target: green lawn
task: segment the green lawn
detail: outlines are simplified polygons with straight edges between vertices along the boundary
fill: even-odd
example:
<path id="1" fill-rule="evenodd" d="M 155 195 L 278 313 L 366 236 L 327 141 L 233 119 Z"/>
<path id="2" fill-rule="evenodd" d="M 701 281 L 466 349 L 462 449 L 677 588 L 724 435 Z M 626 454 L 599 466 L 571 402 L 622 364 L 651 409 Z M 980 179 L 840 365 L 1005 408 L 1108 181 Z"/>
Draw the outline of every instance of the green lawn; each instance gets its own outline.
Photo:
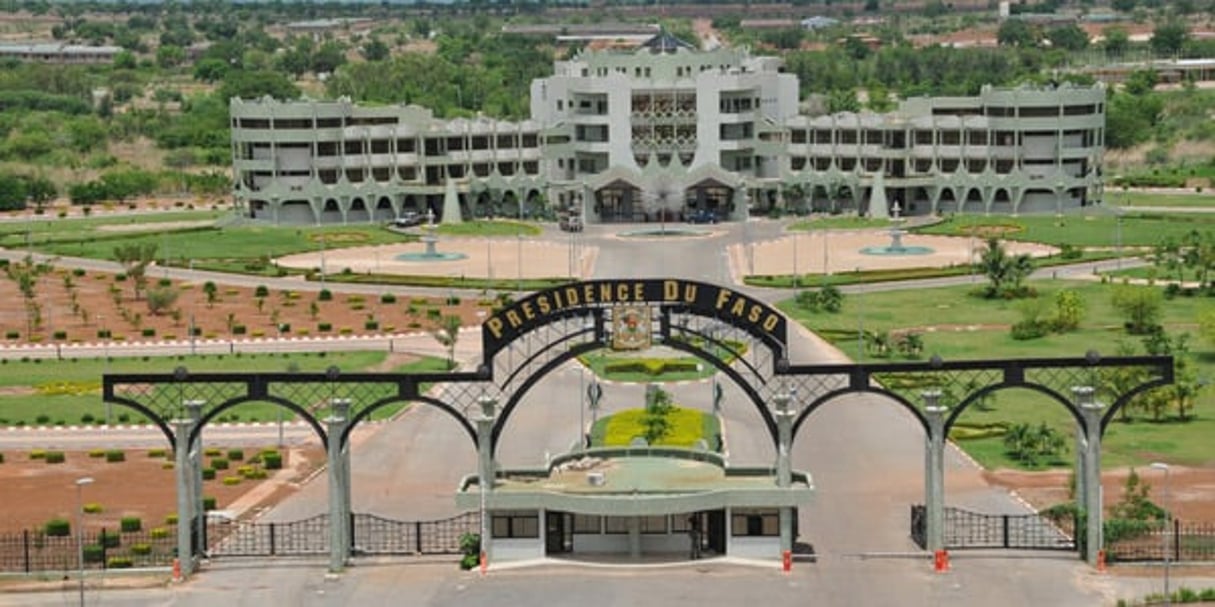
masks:
<path id="1" fill-rule="evenodd" d="M 454 224 L 447 224 L 439 225 L 436 230 L 439 235 L 448 236 L 515 236 L 520 234 L 524 236 L 538 236 L 542 231 L 540 227 L 534 224 L 508 220 L 475 220 Z"/>
<path id="2" fill-rule="evenodd" d="M 167 256 L 177 263 L 186 263 L 190 260 L 199 260 L 203 263 L 224 260 L 256 260 L 265 256 L 274 256 L 366 245 L 388 244 L 413 241 L 417 237 L 393 232 L 377 225 L 356 225 L 315 227 L 251 225 L 121 235 L 121 240 L 98 240 L 88 234 L 57 236 L 47 244 L 35 243 L 34 248 L 44 253 L 102 259 L 113 259 L 113 249 L 119 244 L 151 244 L 158 247 L 157 259 Z"/>
<path id="3" fill-rule="evenodd" d="M 1165 194 L 1131 191 L 1126 192 L 1107 190 L 1107 203 L 1132 207 L 1206 207 L 1215 208 L 1215 195 L 1210 193 L 1180 194 Z"/>
<path id="4" fill-rule="evenodd" d="M 1017 301 L 987 300 L 969 296 L 970 286 L 868 293 L 846 296 L 843 310 L 836 314 L 806 312 L 789 300 L 777 304 L 782 310 L 840 347 L 848 356 L 858 360 L 857 328 L 862 325 L 867 332 L 917 329 L 923 333 L 924 358 L 936 354 L 946 360 L 1036 357 L 1079 357 L 1092 348 L 1106 355 L 1116 355 L 1119 342 L 1129 343 L 1141 350 L 1141 339 L 1123 332 L 1121 318 L 1109 303 L 1113 285 L 1090 282 L 1032 281 L 1041 298 L 1049 303 L 1060 288 L 1074 289 L 1085 299 L 1087 311 L 1079 331 L 1023 341 L 1011 339 L 1008 326 L 1021 319 Z M 1144 465 L 1158 459 L 1191 465 L 1203 465 L 1215 460 L 1215 394 L 1215 386 L 1203 391 L 1193 411 L 1198 418 L 1186 423 L 1149 423 L 1140 416 L 1136 423 L 1113 423 L 1106 437 L 1103 464 L 1107 466 Z M 1044 421 L 1070 438 L 1073 434 L 1071 418 L 1060 405 L 1028 389 L 998 392 L 991 412 L 971 407 L 958 418 L 960 423 L 981 425 L 997 421 L 1035 423 Z M 1169 333 L 1195 331 L 1198 311 L 1213 305 L 1209 298 L 1178 298 L 1164 303 L 1163 322 Z M 1000 437 L 965 440 L 959 443 L 985 467 L 1015 467 L 1005 454 Z M 1215 345 L 1192 337 L 1190 346 L 1199 378 L 1215 379 Z M 1071 455 L 1063 454 L 1062 465 L 1070 465 Z M 901 360 L 896 354 L 887 361 Z M 867 353 L 863 360 L 875 360 Z"/>
<path id="5" fill-rule="evenodd" d="M 10 361 L 0 366 L 0 385 L 8 389 L 0 399 L 0 425 L 47 423 L 79 424 L 88 415 L 96 423 L 104 423 L 107 407 L 100 399 L 101 377 L 103 373 L 167 373 L 179 366 L 185 366 L 192 372 L 275 372 L 295 368 L 303 372 L 320 372 L 334 365 L 345 371 L 364 371 L 383 362 L 385 354 L 381 352 L 355 352 L 351 353 L 276 354 L 228 356 L 218 355 L 188 357 L 115 358 L 111 360 Z M 295 415 L 270 403 L 254 402 L 235 407 L 220 415 L 220 421 L 273 421 L 278 419 L 279 411 L 284 411 L 284 420 L 293 420 Z M 403 373 L 438 371 L 446 367 L 442 358 L 425 357 L 417 361 L 397 367 L 392 371 Z M 142 418 L 139 414 L 122 406 L 111 405 L 111 414 L 114 422 L 139 422 Z M 396 404 L 378 410 L 371 418 L 380 419 L 396 414 L 405 404 Z"/>
<path id="6" fill-rule="evenodd" d="M 18 248 L 27 246 L 27 232 L 29 236 L 29 244 L 37 248 L 56 241 L 72 241 L 84 238 L 91 239 L 107 238 L 116 239 L 139 233 L 159 233 L 166 230 L 159 225 L 182 222 L 214 221 L 227 213 L 225 211 L 169 211 L 161 213 L 147 213 L 85 218 L 59 218 L 52 215 L 35 216 L 27 221 L 6 222 L 0 225 L 0 247 Z M 115 230 L 115 226 L 139 226 L 137 231 Z"/>
<path id="7" fill-rule="evenodd" d="M 787 228 L 790 231 L 839 230 L 868 229 L 889 227 L 892 223 L 889 219 L 873 219 L 848 215 L 841 215 L 837 216 L 817 216 L 807 219 L 799 220 L 790 224 Z"/>
<path id="8" fill-rule="evenodd" d="M 1038 242 L 1057 246 L 1068 245 L 1086 247 L 1115 247 L 1120 239 L 1117 217 L 1108 209 L 1090 209 L 1083 213 L 1058 216 L 1001 216 L 955 215 L 937 224 L 911 229 L 917 233 L 960 236 L 969 235 L 973 227 L 998 227 L 1002 229 L 1001 237 L 1010 240 Z M 1165 214 L 1145 212 L 1127 212 L 1121 219 L 1120 238 L 1122 246 L 1151 246 L 1171 237 L 1179 240 L 1193 230 L 1215 230 L 1215 214 Z"/>
<path id="9" fill-rule="evenodd" d="M 703 439 L 713 448 L 720 429 L 718 421 L 715 416 L 691 409 L 676 407 L 667 415 L 671 430 L 665 437 L 657 442 L 655 446 L 693 447 L 698 440 Z M 640 408 L 626 410 L 599 419 L 591 431 L 591 443 L 593 447 L 612 446 L 628 446 L 635 437 L 644 436 L 645 428 L 641 421 L 645 414 L 645 410 Z"/>

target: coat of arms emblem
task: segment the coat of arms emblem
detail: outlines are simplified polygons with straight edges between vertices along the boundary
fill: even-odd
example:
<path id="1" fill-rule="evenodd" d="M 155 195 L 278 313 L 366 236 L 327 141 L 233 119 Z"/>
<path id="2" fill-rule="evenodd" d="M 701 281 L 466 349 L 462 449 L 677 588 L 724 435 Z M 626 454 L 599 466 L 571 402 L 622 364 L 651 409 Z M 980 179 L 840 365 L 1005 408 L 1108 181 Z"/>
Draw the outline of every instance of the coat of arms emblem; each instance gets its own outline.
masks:
<path id="1" fill-rule="evenodd" d="M 651 344 L 651 309 L 647 306 L 628 305 L 626 306 L 616 306 L 613 311 L 613 333 L 612 348 L 619 350 L 636 350 L 648 348 Z"/>

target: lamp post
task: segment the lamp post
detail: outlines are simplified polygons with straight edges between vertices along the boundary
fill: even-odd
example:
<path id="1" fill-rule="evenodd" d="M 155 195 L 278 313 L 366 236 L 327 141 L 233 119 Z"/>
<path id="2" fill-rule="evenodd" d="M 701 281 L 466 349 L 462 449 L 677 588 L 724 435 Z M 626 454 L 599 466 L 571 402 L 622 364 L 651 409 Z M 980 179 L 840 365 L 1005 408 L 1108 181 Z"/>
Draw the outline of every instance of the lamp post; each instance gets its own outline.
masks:
<path id="1" fill-rule="evenodd" d="M 84 531 L 83 519 L 84 509 L 82 495 L 82 490 L 85 485 L 93 484 L 94 480 L 92 477 L 83 477 L 76 480 L 75 483 L 77 490 L 77 548 L 79 563 L 79 582 L 78 586 L 79 594 L 79 605 L 83 606 L 85 603 L 85 586 L 84 575 L 85 571 L 84 558 Z"/>
<path id="2" fill-rule="evenodd" d="M 858 284 L 857 296 L 858 310 L 858 362 L 863 362 L 864 354 L 864 339 L 863 316 L 863 282 Z M 860 274 L 859 266 L 856 270 L 858 278 Z"/>
<path id="3" fill-rule="evenodd" d="M 1165 505 L 1165 528 L 1162 537 L 1162 544 L 1164 568 L 1164 599 L 1165 605 L 1171 605 L 1170 586 L 1170 551 L 1171 547 L 1169 538 L 1172 531 L 1172 513 L 1168 507 L 1169 501 L 1170 468 L 1168 464 L 1160 462 L 1154 462 L 1149 466 L 1154 469 L 1163 471 L 1164 475 L 1163 494 L 1162 500 Z"/>
<path id="4" fill-rule="evenodd" d="M 1116 270 L 1121 270 L 1122 250 L 1122 220 L 1124 212 L 1123 208 L 1120 206 L 1115 208 L 1116 228 L 1115 236 L 1116 258 Z"/>

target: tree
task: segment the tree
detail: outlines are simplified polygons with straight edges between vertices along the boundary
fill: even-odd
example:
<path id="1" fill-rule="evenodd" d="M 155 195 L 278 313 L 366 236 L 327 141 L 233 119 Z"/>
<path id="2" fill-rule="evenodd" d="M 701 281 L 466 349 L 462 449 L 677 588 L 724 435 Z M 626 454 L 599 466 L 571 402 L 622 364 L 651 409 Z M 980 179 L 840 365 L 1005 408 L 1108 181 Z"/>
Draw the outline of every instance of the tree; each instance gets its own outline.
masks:
<path id="1" fill-rule="evenodd" d="M 440 320 L 438 327 L 432 331 L 433 338 L 447 349 L 447 366 L 449 370 L 453 369 L 457 366 L 454 360 L 454 354 L 459 336 L 459 330 L 461 326 L 461 320 L 459 316 L 453 315 L 445 315 Z"/>
<path id="2" fill-rule="evenodd" d="M 1123 494 L 1120 500 L 1110 508 L 1111 518 L 1137 521 L 1165 519 L 1165 511 L 1150 500 L 1150 485 L 1143 483 L 1135 469 L 1131 468 L 1123 488 Z"/>
<path id="3" fill-rule="evenodd" d="M 853 90 L 849 89 L 845 89 L 830 91 L 828 98 L 828 110 L 830 113 L 851 112 L 860 112 L 860 105 Z"/>
<path id="4" fill-rule="evenodd" d="M 1107 55 L 1118 56 L 1122 55 L 1129 47 L 1130 43 L 1129 35 L 1126 29 L 1120 26 L 1111 26 L 1103 29 L 1103 35 L 1104 39 L 1102 46 Z"/>
<path id="5" fill-rule="evenodd" d="M 292 100 L 299 97 L 300 91 L 283 73 L 268 71 L 231 70 L 225 76 L 218 93 L 221 99 L 226 101 L 233 98 L 259 98 L 267 95 L 281 101 Z"/>
<path id="6" fill-rule="evenodd" d="M 1030 467 L 1035 467 L 1044 460 L 1048 462 L 1058 456 L 1066 446 L 1066 441 L 1060 432 L 1048 426 L 1044 422 L 1035 427 L 1025 423 L 1014 424 L 1005 435 L 1003 441 L 1006 453 L 1012 458 Z"/>
<path id="7" fill-rule="evenodd" d="M 218 298 L 218 286 L 212 281 L 206 281 L 203 286 L 203 291 L 206 297 L 208 307 L 212 307 Z"/>
<path id="8" fill-rule="evenodd" d="M 980 257 L 979 268 L 988 279 L 990 284 L 984 291 L 985 298 L 1006 297 L 1021 297 L 1029 294 L 1022 284 L 1033 271 L 1032 259 L 1026 254 L 1012 256 L 1008 254 L 1003 244 L 995 237 L 988 237 Z"/>
<path id="9" fill-rule="evenodd" d="M 27 176 L 25 179 L 28 199 L 35 205 L 35 208 L 40 210 L 58 195 L 58 191 L 54 183 L 49 179 L 43 176 L 38 175 L 36 176 Z"/>
<path id="10" fill-rule="evenodd" d="M 149 311 L 154 315 L 158 316 L 162 313 L 172 308 L 179 295 L 179 291 L 175 288 L 171 286 L 165 286 L 161 287 L 155 287 L 147 291 L 146 297 L 146 301 Z"/>
<path id="11" fill-rule="evenodd" d="M 0 210 L 25 210 L 28 196 L 28 191 L 27 182 L 21 176 L 13 174 L 3 173 L 0 176 Z"/>
<path id="12" fill-rule="evenodd" d="M 200 81 L 210 83 L 221 81 L 227 73 L 230 65 L 221 59 L 211 58 L 200 60 L 195 66 L 193 73 L 193 78 Z"/>
<path id="13" fill-rule="evenodd" d="M 1035 28 L 1025 20 L 1017 18 L 1004 19 L 997 32 L 997 41 L 1000 46 L 1027 47 L 1037 47 L 1039 39 L 1039 35 Z"/>
<path id="14" fill-rule="evenodd" d="M 1159 325 L 1163 297 L 1159 290 L 1151 286 L 1129 285 L 1117 285 L 1113 291 L 1112 300 L 1113 307 L 1123 314 L 1127 331 L 1134 335 L 1146 335 Z"/>
<path id="15" fill-rule="evenodd" d="M 1153 51 L 1159 55 L 1179 55 L 1189 38 L 1188 26 L 1184 22 L 1176 20 L 1171 20 L 1166 22 L 1158 24 L 1155 28 L 1149 43 Z"/>
<path id="16" fill-rule="evenodd" d="M 1070 289 L 1065 289 L 1056 293 L 1055 302 L 1054 329 L 1061 332 L 1068 332 L 1077 329 L 1083 319 L 1086 305 L 1084 299 L 1077 291 Z"/>
<path id="17" fill-rule="evenodd" d="M 328 41 L 320 46 L 311 56 L 310 65 L 313 72 L 318 73 L 332 73 L 339 67 L 346 63 L 345 50 L 343 45 L 334 41 Z"/>
<path id="18" fill-rule="evenodd" d="M 390 50 L 387 44 L 377 37 L 373 37 L 362 46 L 361 53 L 366 61 L 381 61 L 388 58 L 390 54 Z"/>
<path id="19" fill-rule="evenodd" d="M 1087 33 L 1075 23 L 1050 29 L 1047 34 L 1053 48 L 1058 48 L 1070 51 L 1081 51 L 1088 47 L 1090 41 Z"/>
<path id="20" fill-rule="evenodd" d="M 163 69 L 168 69 L 176 67 L 184 63 L 186 57 L 184 49 L 182 47 L 171 45 L 161 46 L 157 51 L 156 56 L 157 65 Z"/>
<path id="21" fill-rule="evenodd" d="M 116 246 L 113 252 L 115 260 L 124 266 L 126 274 L 131 278 L 135 299 L 139 299 L 147 281 L 146 270 L 155 258 L 157 245 L 153 243 L 140 244 L 136 243 L 130 243 Z"/>

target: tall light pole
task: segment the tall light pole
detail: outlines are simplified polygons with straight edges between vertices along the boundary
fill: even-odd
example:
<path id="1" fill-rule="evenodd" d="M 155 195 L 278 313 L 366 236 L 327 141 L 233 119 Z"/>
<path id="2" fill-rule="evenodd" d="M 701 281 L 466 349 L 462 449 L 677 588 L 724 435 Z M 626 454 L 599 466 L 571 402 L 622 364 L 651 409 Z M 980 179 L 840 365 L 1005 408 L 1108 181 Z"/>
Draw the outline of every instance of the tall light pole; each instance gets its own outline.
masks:
<path id="1" fill-rule="evenodd" d="M 800 287 L 800 279 L 798 261 L 798 239 L 799 235 L 797 231 L 793 231 L 793 279 L 794 289 Z"/>
<path id="2" fill-rule="evenodd" d="M 82 495 L 82 490 L 85 485 L 93 484 L 94 480 L 92 477 L 83 477 L 76 480 L 75 483 L 77 490 L 77 548 L 79 563 L 79 582 L 78 586 L 79 594 L 79 605 L 83 607 L 85 603 L 85 580 L 84 576 L 85 572 L 84 551 L 84 528 L 83 519 L 84 509 Z"/>
<path id="3" fill-rule="evenodd" d="M 863 362 L 864 353 L 863 349 L 864 345 L 863 310 L 863 283 L 858 283 L 857 297 L 858 309 L 858 362 Z M 859 280 L 860 272 L 859 266 L 856 270 L 856 275 Z"/>
<path id="4" fill-rule="evenodd" d="M 1164 601 L 1166 606 L 1171 604 L 1170 577 L 1171 547 L 1169 538 L 1172 531 L 1172 514 L 1169 508 L 1169 494 L 1170 468 L 1168 464 L 1160 462 L 1154 462 L 1149 466 L 1154 469 L 1162 470 L 1164 474 L 1163 495 L 1162 500 L 1165 506 L 1165 528 L 1162 537 L 1162 543 L 1164 567 Z"/>

